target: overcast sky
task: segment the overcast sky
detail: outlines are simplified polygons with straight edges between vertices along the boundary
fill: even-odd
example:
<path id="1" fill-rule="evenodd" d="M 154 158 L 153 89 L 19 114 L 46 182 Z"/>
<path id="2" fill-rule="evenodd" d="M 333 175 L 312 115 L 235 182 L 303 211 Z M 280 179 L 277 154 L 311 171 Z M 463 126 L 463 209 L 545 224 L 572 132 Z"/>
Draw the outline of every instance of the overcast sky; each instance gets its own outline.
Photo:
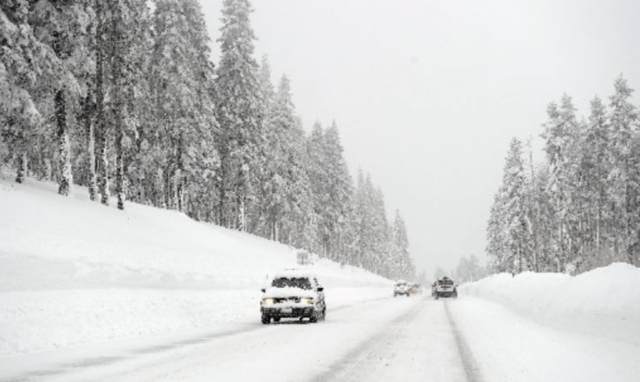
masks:
<path id="1" fill-rule="evenodd" d="M 493 196 L 500 186 L 509 142 L 515 136 L 524 141 L 534 137 L 534 147 L 540 147 L 541 124 L 546 121 L 546 106 L 566 94 L 572 96 L 579 115 L 589 116 L 589 102 L 597 93 L 607 104 L 616 78 L 622 73 L 632 88 L 640 90 L 640 0 L 537 0 L 525 1 L 503 0 L 349 0 L 253 0 L 251 23 L 256 35 L 256 60 L 266 53 L 272 66 L 274 85 L 284 73 L 290 78 L 295 106 L 308 132 L 317 119 L 326 127 L 336 120 L 348 164 L 355 177 L 358 167 L 371 174 L 374 183 L 382 189 L 390 218 L 398 208 L 407 225 L 411 253 L 419 268 L 432 277 L 436 267 L 453 270 L 461 257 L 473 254 L 485 261 L 486 227 Z M 222 0 L 201 0 L 213 43 L 213 61 L 218 63 Z M 542 160 L 542 155 L 534 150 L 535 160 Z M 637 93 L 633 102 L 639 106 Z"/>

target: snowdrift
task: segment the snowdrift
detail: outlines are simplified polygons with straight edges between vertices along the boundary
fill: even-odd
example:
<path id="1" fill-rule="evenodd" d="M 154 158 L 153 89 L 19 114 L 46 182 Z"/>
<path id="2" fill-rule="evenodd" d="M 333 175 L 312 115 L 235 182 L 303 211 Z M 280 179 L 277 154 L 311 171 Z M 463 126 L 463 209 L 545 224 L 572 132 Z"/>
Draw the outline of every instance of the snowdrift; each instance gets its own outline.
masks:
<path id="1" fill-rule="evenodd" d="M 462 294 L 470 295 L 494 301 L 514 310 L 522 315 L 533 319 L 543 324 L 565 330 L 575 331 L 629 342 L 640 345 L 640 269 L 628 264 L 618 263 L 576 276 L 551 273 L 547 274 L 523 273 L 514 277 L 510 274 L 498 274 L 473 283 L 464 284 L 459 289 Z"/>
<path id="2" fill-rule="evenodd" d="M 15 184 L 7 173 L 0 175 L 0 356 L 39 352 L 60 348 L 214 326 L 218 323 L 259 323 L 259 297 L 271 274 L 283 268 L 296 267 L 296 252 L 293 248 L 254 236 L 191 220 L 183 214 L 128 202 L 125 211 L 116 210 L 114 201 L 109 208 L 90 201 L 86 188 L 76 187 L 69 198 L 58 195 L 54 184 L 28 180 L 23 184 Z M 391 281 L 356 268 L 321 260 L 312 266 L 326 290 L 329 309 L 393 295 Z"/>

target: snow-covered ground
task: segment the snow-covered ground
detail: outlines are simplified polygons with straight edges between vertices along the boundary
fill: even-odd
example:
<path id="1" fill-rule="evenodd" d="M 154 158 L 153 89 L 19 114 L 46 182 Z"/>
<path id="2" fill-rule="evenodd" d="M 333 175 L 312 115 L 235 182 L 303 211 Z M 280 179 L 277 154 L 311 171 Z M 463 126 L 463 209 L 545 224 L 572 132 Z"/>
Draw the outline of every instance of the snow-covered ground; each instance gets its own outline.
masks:
<path id="1" fill-rule="evenodd" d="M 568 331 L 604 337 L 616 340 L 632 343 L 640 347 L 640 269 L 628 264 L 617 263 L 606 267 L 593 270 L 574 277 L 563 274 L 547 274 L 525 273 L 513 277 L 509 274 L 498 274 L 474 283 L 465 284 L 460 289 L 461 294 L 474 296 L 493 301 L 509 308 L 522 316 L 544 325 Z"/>
<path id="2" fill-rule="evenodd" d="M 230 322 L 258 322 L 260 289 L 266 285 L 270 275 L 283 268 L 296 267 L 296 252 L 293 248 L 250 235 L 191 220 L 181 213 L 128 203 L 124 212 L 89 201 L 86 188 L 76 187 L 71 197 L 57 196 L 56 185 L 29 180 L 16 185 L 6 173 L 0 181 L 0 355 L 24 354 L 118 339 L 133 338 Z M 328 304 L 332 308 L 390 296 L 392 281 L 355 268 L 320 259 L 312 268 L 325 288 Z"/>
<path id="3" fill-rule="evenodd" d="M 315 325 L 260 325 L 259 316 L 260 290 L 275 271 L 297 265 L 295 249 L 242 233 L 190 220 L 182 214 L 129 203 L 125 212 L 89 201 L 85 189 L 77 187 L 70 198 L 58 196 L 55 185 L 31 180 L 19 186 L 6 175 L 0 177 L 0 380 L 42 381 L 113 380 L 232 380 L 236 381 L 367 380 L 567 381 L 635 381 L 640 373 L 640 269 L 626 264 L 616 264 L 574 277 L 556 274 L 497 275 L 461 286 L 458 300 L 434 300 L 428 296 L 393 299 L 391 281 L 358 269 L 322 260 L 311 266 L 325 288 L 329 320 Z"/>

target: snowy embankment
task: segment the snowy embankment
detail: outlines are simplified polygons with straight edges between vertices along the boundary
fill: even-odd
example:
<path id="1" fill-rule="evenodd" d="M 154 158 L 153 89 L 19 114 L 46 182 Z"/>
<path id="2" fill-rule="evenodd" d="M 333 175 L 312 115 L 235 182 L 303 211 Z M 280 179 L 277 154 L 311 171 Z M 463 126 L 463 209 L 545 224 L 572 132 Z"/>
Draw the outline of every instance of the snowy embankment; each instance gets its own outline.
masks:
<path id="1" fill-rule="evenodd" d="M 77 187 L 69 198 L 56 195 L 56 185 L 28 180 L 22 185 L 12 183 L 11 175 L 6 173 L 0 176 L 0 356 L 31 353 L 114 340 L 140 337 L 213 326 L 219 323 L 258 323 L 260 290 L 267 282 L 270 275 L 282 268 L 296 267 L 296 253 L 293 248 L 250 235 L 191 220 L 181 213 L 128 203 L 125 212 L 89 201 L 87 189 Z M 392 282 L 359 269 L 322 260 L 312 266 L 324 287 L 329 309 L 391 296 Z"/>
<path id="2" fill-rule="evenodd" d="M 524 273 L 514 277 L 510 274 L 498 274 L 473 283 L 464 284 L 459 288 L 461 293 L 486 299 L 499 303 L 525 316 L 551 327 L 629 342 L 640 345 L 640 269 L 628 264 L 618 263 L 576 276 L 551 273 L 544 274 Z"/>

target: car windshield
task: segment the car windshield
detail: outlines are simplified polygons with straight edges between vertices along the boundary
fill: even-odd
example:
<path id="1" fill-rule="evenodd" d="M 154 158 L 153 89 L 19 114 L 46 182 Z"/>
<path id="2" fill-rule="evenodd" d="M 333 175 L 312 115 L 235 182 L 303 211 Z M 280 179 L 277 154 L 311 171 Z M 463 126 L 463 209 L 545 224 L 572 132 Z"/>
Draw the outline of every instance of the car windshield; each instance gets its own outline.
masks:
<path id="1" fill-rule="evenodd" d="M 311 289 L 311 284 L 309 279 L 304 277 L 296 278 L 286 278 L 277 278 L 273 280 L 272 285 L 273 287 L 282 288 L 292 288 Z"/>
<path id="2" fill-rule="evenodd" d="M 449 286 L 454 284 L 453 280 L 449 279 L 442 279 L 444 280 L 440 280 L 439 283 L 440 285 L 444 285 Z"/>

